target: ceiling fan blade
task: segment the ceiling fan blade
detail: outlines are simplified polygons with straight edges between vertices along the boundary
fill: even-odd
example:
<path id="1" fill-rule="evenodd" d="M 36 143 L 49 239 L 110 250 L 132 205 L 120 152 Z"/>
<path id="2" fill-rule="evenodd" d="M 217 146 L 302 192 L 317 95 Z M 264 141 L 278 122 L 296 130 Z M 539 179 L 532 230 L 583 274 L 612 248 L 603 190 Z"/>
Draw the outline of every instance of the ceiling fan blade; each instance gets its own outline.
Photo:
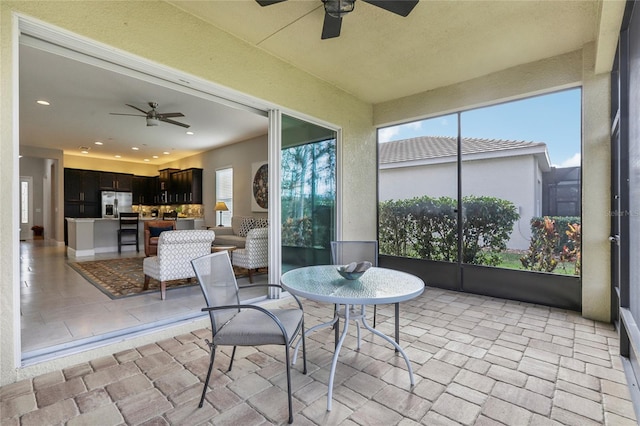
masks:
<path id="1" fill-rule="evenodd" d="M 184 114 L 179 112 L 175 112 L 171 113 L 157 113 L 156 116 L 159 117 L 168 117 L 166 118 L 175 117 L 184 117 Z"/>
<path id="2" fill-rule="evenodd" d="M 256 0 L 256 1 L 261 7 L 267 6 L 285 1 L 287 0 Z"/>
<path id="3" fill-rule="evenodd" d="M 322 32 L 321 39 L 325 39 L 334 38 L 339 36 L 341 31 L 342 18 L 336 18 L 332 16 L 325 12 L 325 14 Z"/>
<path id="4" fill-rule="evenodd" d="M 376 6 L 401 16 L 406 17 L 414 8 L 418 4 L 418 0 L 362 0 L 365 2 Z"/>
<path id="5" fill-rule="evenodd" d="M 110 113 L 110 115 L 117 115 L 130 116 L 147 117 L 147 115 L 134 114 L 118 113 Z"/>
<path id="6" fill-rule="evenodd" d="M 137 107 L 133 105 L 128 104 L 124 104 L 139 111 L 145 114 L 145 117 L 148 113 L 148 112 Z"/>
<path id="7" fill-rule="evenodd" d="M 158 120 L 168 123 L 180 126 L 185 128 L 189 128 L 190 126 L 190 125 L 182 123 L 169 119 L 168 119 L 161 116 L 157 118 L 159 119 Z"/>

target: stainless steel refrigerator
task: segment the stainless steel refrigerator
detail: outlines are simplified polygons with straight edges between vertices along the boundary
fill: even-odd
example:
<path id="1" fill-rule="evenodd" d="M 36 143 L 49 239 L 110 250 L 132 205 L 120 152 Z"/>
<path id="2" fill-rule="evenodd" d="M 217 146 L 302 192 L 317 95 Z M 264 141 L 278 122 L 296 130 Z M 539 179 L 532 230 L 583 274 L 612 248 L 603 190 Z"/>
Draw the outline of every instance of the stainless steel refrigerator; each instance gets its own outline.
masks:
<path id="1" fill-rule="evenodd" d="M 102 191 L 101 195 L 102 205 L 102 218 L 119 218 L 119 213 L 126 212 L 132 212 L 132 202 L 133 198 L 131 192 Z"/>

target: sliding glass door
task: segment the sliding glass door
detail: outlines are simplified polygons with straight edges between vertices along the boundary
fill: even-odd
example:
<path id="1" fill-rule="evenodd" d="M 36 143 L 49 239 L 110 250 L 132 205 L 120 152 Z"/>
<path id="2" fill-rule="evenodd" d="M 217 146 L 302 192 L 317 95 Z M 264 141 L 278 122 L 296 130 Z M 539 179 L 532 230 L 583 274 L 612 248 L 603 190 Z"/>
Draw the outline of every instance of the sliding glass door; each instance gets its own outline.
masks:
<path id="1" fill-rule="evenodd" d="M 330 263 L 330 241 L 336 238 L 336 158 L 336 131 L 283 114 L 281 122 L 281 229 L 282 273 L 303 266 Z"/>

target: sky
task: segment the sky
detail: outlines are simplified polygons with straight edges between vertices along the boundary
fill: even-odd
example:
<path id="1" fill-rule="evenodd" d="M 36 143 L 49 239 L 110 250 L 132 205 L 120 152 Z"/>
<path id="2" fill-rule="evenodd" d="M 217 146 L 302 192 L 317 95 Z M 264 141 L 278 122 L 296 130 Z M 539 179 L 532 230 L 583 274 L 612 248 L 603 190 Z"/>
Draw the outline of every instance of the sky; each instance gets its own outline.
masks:
<path id="1" fill-rule="evenodd" d="M 551 165 L 560 167 L 580 166 L 581 134 L 581 89 L 573 89 L 463 112 L 461 116 L 462 137 L 467 137 L 542 142 L 546 143 Z M 379 131 L 379 142 L 388 142 L 420 136 L 457 136 L 456 114 L 385 128 Z"/>

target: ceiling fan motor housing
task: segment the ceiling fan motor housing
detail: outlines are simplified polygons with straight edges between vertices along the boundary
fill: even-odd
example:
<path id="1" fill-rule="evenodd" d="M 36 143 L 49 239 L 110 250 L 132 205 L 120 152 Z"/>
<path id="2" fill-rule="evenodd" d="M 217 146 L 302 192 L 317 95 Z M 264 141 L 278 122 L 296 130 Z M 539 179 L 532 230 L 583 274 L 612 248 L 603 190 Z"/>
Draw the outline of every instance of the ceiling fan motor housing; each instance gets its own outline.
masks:
<path id="1" fill-rule="evenodd" d="M 329 15 L 335 18 L 341 18 L 354 10 L 355 0 L 322 0 L 324 4 L 325 12 Z"/>

